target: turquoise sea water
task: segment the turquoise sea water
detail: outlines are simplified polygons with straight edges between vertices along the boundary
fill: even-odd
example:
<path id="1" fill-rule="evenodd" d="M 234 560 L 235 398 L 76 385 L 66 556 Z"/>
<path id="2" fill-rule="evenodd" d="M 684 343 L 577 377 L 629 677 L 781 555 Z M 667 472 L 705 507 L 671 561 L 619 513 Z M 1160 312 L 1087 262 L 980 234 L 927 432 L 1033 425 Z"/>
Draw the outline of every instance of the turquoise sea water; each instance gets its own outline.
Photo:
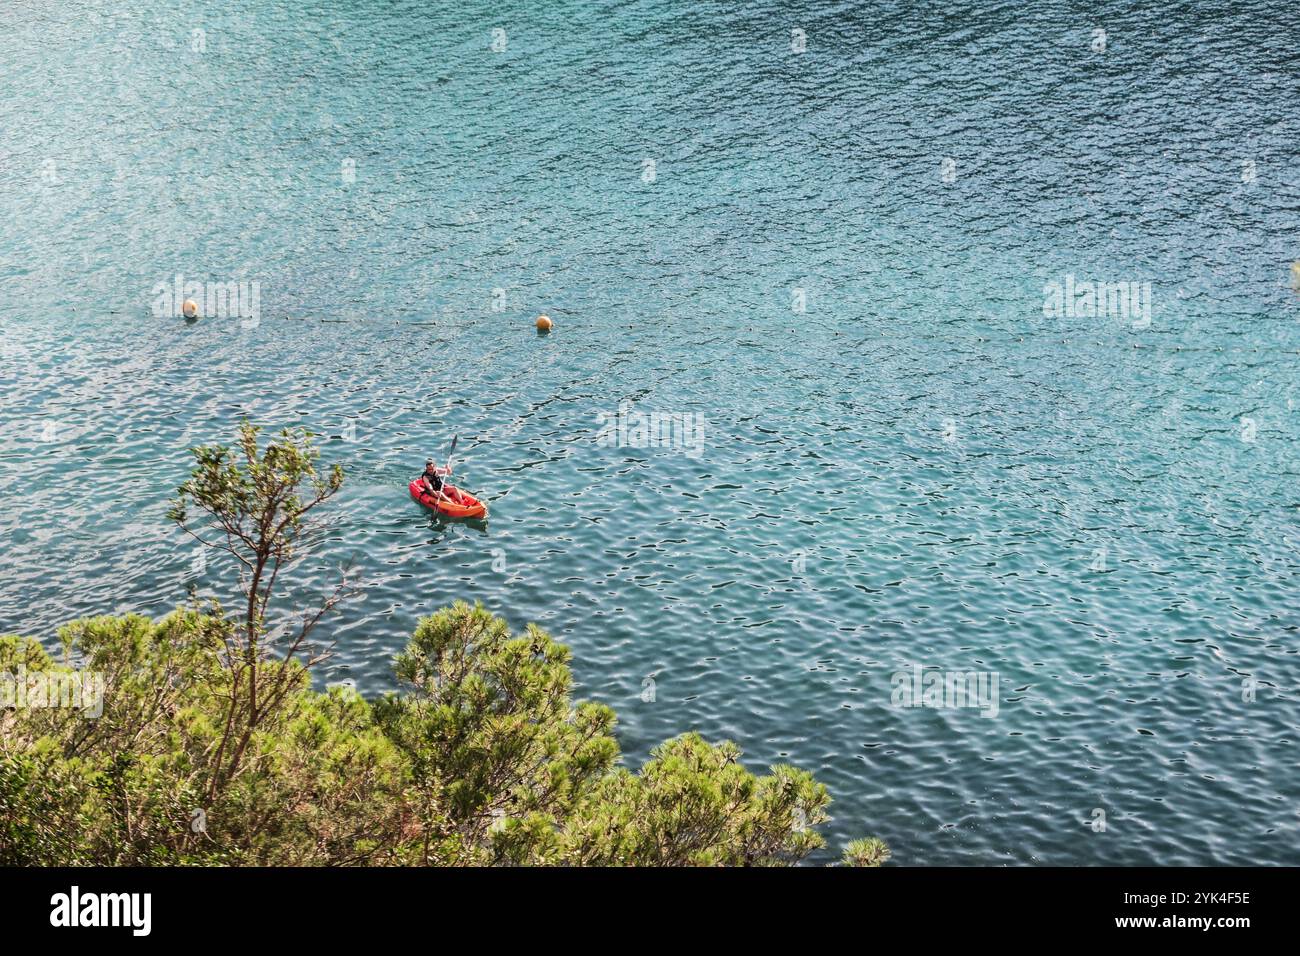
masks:
<path id="1" fill-rule="evenodd" d="M 349 475 L 328 541 L 297 569 L 301 599 L 328 588 L 349 559 L 365 589 L 327 625 L 339 648 L 327 679 L 351 678 L 368 694 L 391 688 L 389 661 L 421 615 L 460 596 L 547 628 L 572 647 L 582 695 L 614 705 L 629 760 L 686 729 L 739 741 L 753 766 L 784 760 L 815 772 L 834 795 L 827 859 L 850 837 L 882 835 L 901 864 L 1298 863 L 1300 301 L 1288 273 L 1300 253 L 1300 76 L 1291 9 L 1248 0 L 1222 16 L 1195 5 L 937 4 L 251 2 L 121 4 L 53 1 L 12 3 L 0 26 L 0 629 L 48 638 L 69 617 L 126 608 L 159 616 L 197 586 L 221 592 L 223 568 L 194 572 L 192 547 L 164 521 L 165 500 L 187 472 L 187 445 L 227 437 L 239 419 L 312 428 Z M 438 523 L 407 498 L 406 480 L 458 432 L 460 477 L 492 506 L 487 527 Z M 156 318 L 154 287 L 180 273 L 188 280 L 260 282 L 260 320 Z M 998 711 L 893 707 L 893 675 L 913 668 L 998 673 Z M 1044 286 L 1069 277 L 1150 285 L 1150 319 L 1044 315 Z M 620 407 L 704 417 L 700 448 L 603 446 L 599 422 Z M 549 338 L 532 332 L 540 311 L 557 322 Z"/>

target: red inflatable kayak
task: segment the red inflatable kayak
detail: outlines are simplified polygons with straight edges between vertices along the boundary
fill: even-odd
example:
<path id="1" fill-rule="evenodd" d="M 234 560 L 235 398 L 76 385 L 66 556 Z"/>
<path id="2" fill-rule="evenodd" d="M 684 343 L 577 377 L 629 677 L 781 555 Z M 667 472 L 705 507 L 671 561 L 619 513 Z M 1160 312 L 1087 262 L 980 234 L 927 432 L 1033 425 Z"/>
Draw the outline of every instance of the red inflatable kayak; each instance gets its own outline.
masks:
<path id="1" fill-rule="evenodd" d="M 486 516 L 488 508 L 485 504 L 463 490 L 444 484 L 441 495 L 431 494 L 421 486 L 420 478 L 410 482 L 409 487 L 410 495 L 415 501 L 448 517 L 461 518 L 481 518 Z"/>

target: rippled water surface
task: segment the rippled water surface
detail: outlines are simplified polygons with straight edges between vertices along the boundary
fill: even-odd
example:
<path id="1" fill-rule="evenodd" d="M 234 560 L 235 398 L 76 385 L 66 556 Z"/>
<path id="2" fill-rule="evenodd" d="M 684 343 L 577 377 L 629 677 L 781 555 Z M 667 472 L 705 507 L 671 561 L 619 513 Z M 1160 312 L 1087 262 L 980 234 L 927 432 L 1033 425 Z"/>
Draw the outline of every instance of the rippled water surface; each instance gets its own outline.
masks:
<path id="1" fill-rule="evenodd" d="M 239 419 L 312 428 L 348 474 L 329 541 L 297 569 L 302 597 L 325 590 L 348 559 L 366 587 L 327 625 L 339 648 L 328 679 L 353 678 L 366 693 L 391 688 L 389 661 L 421 615 L 458 597 L 480 600 L 518 625 L 534 619 L 572 646 L 582 694 L 614 705 L 629 759 L 686 729 L 738 740 L 754 765 L 786 760 L 817 773 L 834 795 L 829 855 L 854 835 L 884 836 L 901 864 L 1298 863 L 1299 301 L 1288 271 L 1300 254 L 1300 69 L 1291 10 L 1249 0 L 1222 17 L 1186 4 L 1168 12 L 1116 3 L 1022 5 L 670 3 L 14 3 L 0 20 L 0 533 L 0 629 L 50 638 L 67 618 L 121 608 L 162 615 L 194 584 L 220 592 L 224 568 L 193 574 L 191 546 L 164 520 L 165 501 L 187 472 L 187 445 L 228 437 Z M 174 277 L 261 282 L 260 324 L 154 317 L 153 288 Z M 438 523 L 407 498 L 406 480 L 458 432 L 462 483 L 491 502 L 487 526 Z M 892 675 L 914 667 L 998 673 L 998 712 L 891 706 Z M 1151 320 L 1045 316 L 1044 285 L 1067 277 L 1151 283 Z M 598 419 L 628 408 L 704 416 L 702 448 L 605 446 Z M 556 319 L 549 338 L 532 331 L 539 311 Z"/>

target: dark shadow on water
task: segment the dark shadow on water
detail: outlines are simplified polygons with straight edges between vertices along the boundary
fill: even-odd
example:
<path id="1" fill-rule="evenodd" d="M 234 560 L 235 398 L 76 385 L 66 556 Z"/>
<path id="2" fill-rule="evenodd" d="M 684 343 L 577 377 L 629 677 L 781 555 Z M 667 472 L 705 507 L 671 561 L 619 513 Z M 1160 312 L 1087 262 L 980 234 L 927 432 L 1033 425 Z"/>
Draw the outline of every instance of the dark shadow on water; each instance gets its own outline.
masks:
<path id="1" fill-rule="evenodd" d="M 449 531 L 456 527 L 463 527 L 477 532 L 486 537 L 488 533 L 489 518 L 452 518 L 429 510 L 421 505 L 421 510 L 425 512 L 429 527 L 437 532 L 437 537 L 432 539 L 430 543 L 440 543 Z"/>

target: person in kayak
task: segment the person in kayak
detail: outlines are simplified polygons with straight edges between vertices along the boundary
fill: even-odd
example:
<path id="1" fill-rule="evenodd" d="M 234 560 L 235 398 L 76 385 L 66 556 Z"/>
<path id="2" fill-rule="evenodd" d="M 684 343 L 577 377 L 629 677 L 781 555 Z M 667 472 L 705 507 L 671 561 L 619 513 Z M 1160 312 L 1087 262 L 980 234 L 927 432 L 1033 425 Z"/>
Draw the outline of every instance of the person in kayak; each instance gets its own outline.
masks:
<path id="1" fill-rule="evenodd" d="M 420 484 L 430 495 L 439 496 L 444 485 L 444 477 L 450 474 L 450 468 L 444 468 L 436 465 L 433 459 L 427 459 L 424 471 L 420 477 Z"/>

